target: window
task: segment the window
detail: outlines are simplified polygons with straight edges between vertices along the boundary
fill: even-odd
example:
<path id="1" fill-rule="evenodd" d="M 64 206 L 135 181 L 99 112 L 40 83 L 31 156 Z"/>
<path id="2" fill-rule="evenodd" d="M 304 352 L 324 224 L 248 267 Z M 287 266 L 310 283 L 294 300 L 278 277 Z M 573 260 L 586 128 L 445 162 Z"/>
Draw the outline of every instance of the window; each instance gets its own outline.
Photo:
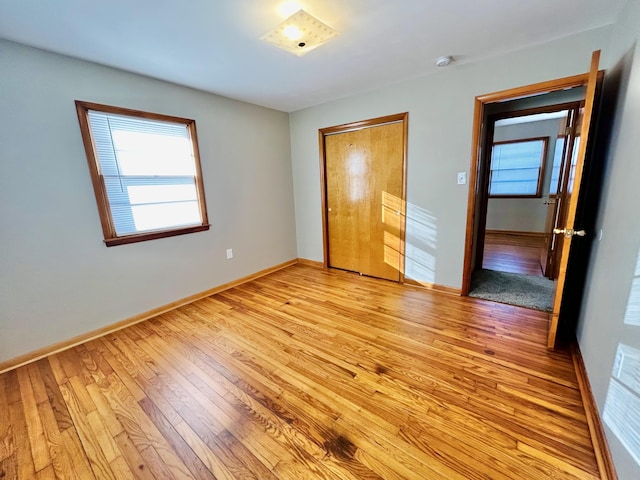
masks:
<path id="1" fill-rule="evenodd" d="M 556 195 L 559 180 L 562 157 L 566 137 L 562 136 L 556 139 L 553 164 L 550 185 L 550 195 Z M 575 137 L 574 142 L 569 180 L 569 188 L 571 192 L 573 184 L 577 162 L 577 158 L 579 147 L 580 137 Z"/>
<path id="2" fill-rule="evenodd" d="M 106 245 L 111 246 L 201 231 L 209 229 L 206 210 L 196 134 L 195 121 L 186 119 L 108 106 L 76 101 L 77 112 L 96 197 Z"/>
<path id="3" fill-rule="evenodd" d="M 493 144 L 490 171 L 490 182 L 489 193 L 491 197 L 540 197 L 544 165 L 547 151 L 548 137 L 543 137 L 504 142 L 497 142 Z"/>

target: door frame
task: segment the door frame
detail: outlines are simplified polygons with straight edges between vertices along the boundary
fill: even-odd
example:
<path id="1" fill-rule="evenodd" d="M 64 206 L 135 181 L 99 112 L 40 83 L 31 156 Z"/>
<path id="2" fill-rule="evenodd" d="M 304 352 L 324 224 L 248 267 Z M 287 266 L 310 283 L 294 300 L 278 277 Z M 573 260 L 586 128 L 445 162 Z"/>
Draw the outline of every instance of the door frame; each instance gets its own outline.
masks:
<path id="1" fill-rule="evenodd" d="M 405 256 L 406 212 L 407 168 L 408 136 L 408 112 L 390 115 L 323 128 L 318 130 L 320 166 L 321 205 L 323 238 L 323 265 L 325 269 L 329 267 L 329 239 L 327 209 L 326 153 L 325 144 L 325 136 L 333 135 L 392 123 L 403 122 L 403 146 L 402 179 L 401 215 L 400 230 L 400 261 L 399 282 L 404 284 Z"/>
<path id="2" fill-rule="evenodd" d="M 475 244 L 480 240 L 475 238 L 478 233 L 474 227 L 478 215 L 482 215 L 482 208 L 476 208 L 476 200 L 484 195 L 485 184 L 486 178 L 479 178 L 479 172 L 482 167 L 486 167 L 489 161 L 489 156 L 483 154 L 482 150 L 483 134 L 483 121 L 486 105 L 523 98 L 577 87 L 585 86 L 588 82 L 589 73 L 576 75 L 505 90 L 478 96 L 475 96 L 472 137 L 472 147 L 469 182 L 463 273 L 461 292 L 461 296 L 467 296 L 471 288 L 471 278 L 474 267 L 473 257 Z"/>
<path id="3" fill-rule="evenodd" d="M 552 113 L 565 110 L 570 110 L 584 103 L 584 100 L 580 101 L 573 101 L 547 105 L 497 113 L 487 116 L 487 128 L 485 129 L 484 144 L 488 149 L 493 143 L 493 139 L 495 132 L 495 123 L 499 120 L 539 114 L 544 113 Z M 474 247 L 475 253 L 475 260 L 471 271 L 482 267 L 484 252 L 485 235 L 488 210 L 488 202 L 489 176 L 487 173 L 483 187 L 482 198 L 478 214 L 479 218 L 478 227 L 476 235 L 477 239 Z M 486 164 L 488 173 L 492 158 L 489 150 L 486 156 L 481 161 Z M 543 181 L 544 173 L 546 169 L 544 165 L 539 182 Z M 544 233 L 550 235 L 551 231 Z"/>

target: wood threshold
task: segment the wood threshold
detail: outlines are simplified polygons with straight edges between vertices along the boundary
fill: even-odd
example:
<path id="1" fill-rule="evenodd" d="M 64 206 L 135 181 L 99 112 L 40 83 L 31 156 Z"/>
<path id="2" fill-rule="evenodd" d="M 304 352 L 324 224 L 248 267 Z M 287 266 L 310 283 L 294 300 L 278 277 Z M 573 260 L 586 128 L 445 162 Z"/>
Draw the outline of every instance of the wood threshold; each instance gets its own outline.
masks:
<path id="1" fill-rule="evenodd" d="M 244 277 L 175 301 L 106 326 L 74 337 L 27 353 L 0 363 L 0 374 L 4 373 L 56 353 L 64 351 L 91 340 L 98 338 L 144 321 L 201 299 L 246 283 L 301 262 L 296 258 Z"/>
<path id="2" fill-rule="evenodd" d="M 572 358 L 581 395 L 598 467 L 600 474 L 602 480 L 617 480 L 617 475 L 609 447 L 606 438 L 604 429 L 591 388 L 583 358 L 578 344 L 575 341 L 571 346 L 571 350 Z"/>

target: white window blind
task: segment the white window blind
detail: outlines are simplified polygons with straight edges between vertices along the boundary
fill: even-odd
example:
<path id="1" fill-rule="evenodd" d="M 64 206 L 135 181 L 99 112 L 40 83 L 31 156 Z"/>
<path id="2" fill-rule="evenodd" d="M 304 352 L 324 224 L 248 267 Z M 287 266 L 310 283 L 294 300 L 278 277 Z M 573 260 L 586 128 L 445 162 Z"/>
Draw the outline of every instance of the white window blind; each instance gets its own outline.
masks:
<path id="1" fill-rule="evenodd" d="M 502 143 L 493 145 L 491 161 L 490 178 L 490 188 L 489 192 L 491 196 L 534 196 L 539 195 L 539 184 L 545 152 L 546 141 L 542 139 Z"/>
<path id="2" fill-rule="evenodd" d="M 196 184 L 196 170 L 193 146 L 187 125 L 90 110 L 88 114 L 91 131 L 99 164 L 99 174 L 106 192 L 114 228 L 118 236 L 198 225 L 203 223 Z"/>

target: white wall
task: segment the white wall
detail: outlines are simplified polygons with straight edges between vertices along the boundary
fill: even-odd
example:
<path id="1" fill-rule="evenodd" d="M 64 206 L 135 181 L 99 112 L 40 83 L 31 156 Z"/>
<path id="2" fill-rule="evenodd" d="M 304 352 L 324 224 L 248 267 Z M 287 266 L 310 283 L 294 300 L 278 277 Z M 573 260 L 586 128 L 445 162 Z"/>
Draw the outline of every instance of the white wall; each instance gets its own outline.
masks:
<path id="1" fill-rule="evenodd" d="M 640 0 L 631 0 L 614 26 L 611 46 L 605 50 L 605 65 L 609 71 L 605 80 L 605 87 L 609 78 L 619 76 L 622 80 L 611 144 L 608 156 L 608 168 L 597 226 L 603 230 L 603 239 L 593 245 L 583 310 L 578 328 L 578 338 L 593 391 L 599 410 L 603 412 L 617 347 L 621 343 L 640 350 L 640 326 L 625 324 L 624 320 L 640 249 L 640 205 L 638 189 L 640 182 L 640 157 L 638 153 L 638 133 L 640 129 L 640 51 L 635 45 L 640 39 Z M 640 468 L 605 422 L 607 435 L 620 480 L 640 478 Z M 629 425 L 640 413 L 636 410 L 624 422 Z M 640 289 L 635 288 L 636 302 L 640 301 Z M 636 367 L 636 378 L 640 375 Z"/>
<path id="2" fill-rule="evenodd" d="M 588 71 L 591 52 L 606 45 L 611 31 L 606 27 L 472 64 L 454 65 L 435 74 L 406 81 L 381 89 L 295 112 L 290 117 L 292 162 L 293 166 L 298 253 L 300 257 L 315 260 L 323 259 L 318 143 L 318 129 L 331 126 L 405 111 L 409 112 L 408 176 L 407 276 L 414 279 L 454 287 L 461 287 L 468 187 L 456 185 L 456 172 L 469 171 L 474 96 Z"/>
<path id="3" fill-rule="evenodd" d="M 296 249 L 288 114 L 244 103 L 0 40 L 0 216 L 0 361 L 56 343 L 297 257 Z M 196 119 L 210 227 L 210 231 L 110 248 L 105 247 L 73 100 L 77 99 Z M 235 259 L 226 261 L 225 248 L 234 248 Z"/>
<path id="4" fill-rule="evenodd" d="M 490 198 L 488 202 L 486 230 L 518 231 L 523 232 L 544 232 L 547 210 L 547 206 L 542 203 L 548 199 L 556 139 L 558 134 L 561 120 L 548 120 L 495 127 L 494 136 L 494 142 L 498 142 L 540 137 L 549 137 L 545 167 L 543 171 L 542 198 Z"/>

